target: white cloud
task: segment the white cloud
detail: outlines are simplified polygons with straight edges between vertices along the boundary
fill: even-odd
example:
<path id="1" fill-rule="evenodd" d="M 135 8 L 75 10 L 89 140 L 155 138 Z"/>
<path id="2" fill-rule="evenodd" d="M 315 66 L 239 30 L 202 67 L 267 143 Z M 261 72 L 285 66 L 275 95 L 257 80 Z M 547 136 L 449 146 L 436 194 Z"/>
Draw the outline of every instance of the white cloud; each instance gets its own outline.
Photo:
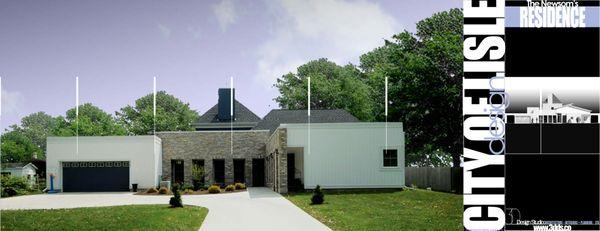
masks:
<path id="1" fill-rule="evenodd" d="M 359 56 L 383 44 L 384 40 L 401 31 L 399 23 L 391 16 L 384 12 L 378 4 L 364 1 L 326 0 L 282 0 L 271 7 L 275 21 L 267 40 L 257 50 L 258 60 L 258 68 L 257 79 L 264 81 L 270 86 L 278 77 L 288 72 L 294 72 L 298 66 L 310 60 L 323 57 L 342 65 L 349 62 L 357 63 Z"/>
<path id="2" fill-rule="evenodd" d="M 222 31 L 225 32 L 230 25 L 234 23 L 237 19 L 237 16 L 234 4 L 231 0 L 222 0 L 221 2 L 213 6 L 213 12 L 215 15 Z"/>
<path id="3" fill-rule="evenodd" d="M 25 103 L 25 98 L 23 94 L 17 91 L 8 91 L 2 88 L 1 93 L 1 112 L 2 116 L 9 115 L 19 115 L 21 112 Z"/>
<path id="4" fill-rule="evenodd" d="M 166 38 L 170 38 L 172 33 L 172 30 L 168 27 L 164 25 L 159 23 L 157 26 L 162 36 L 164 36 Z"/>

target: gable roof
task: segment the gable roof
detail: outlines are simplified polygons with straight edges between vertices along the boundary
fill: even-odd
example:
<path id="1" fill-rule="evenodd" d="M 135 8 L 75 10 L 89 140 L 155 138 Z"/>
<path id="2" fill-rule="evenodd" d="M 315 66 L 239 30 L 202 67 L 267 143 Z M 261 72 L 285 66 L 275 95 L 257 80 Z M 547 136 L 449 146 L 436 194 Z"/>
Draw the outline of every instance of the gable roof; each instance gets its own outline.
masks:
<path id="1" fill-rule="evenodd" d="M 269 112 L 257 125 L 254 129 L 257 130 L 270 130 L 270 132 L 275 131 L 280 124 L 304 123 L 308 123 L 307 110 L 297 110 L 275 109 Z M 311 110 L 311 123 L 333 123 L 356 122 L 360 122 L 359 120 L 344 109 L 334 109 L 330 110 Z"/>
<path id="2" fill-rule="evenodd" d="M 551 94 L 550 96 L 543 100 L 545 101 L 542 102 L 547 103 L 548 103 L 549 98 L 552 97 L 552 103 L 556 104 L 558 103 L 562 103 L 562 101 L 557 98 L 554 94 Z"/>
<path id="3" fill-rule="evenodd" d="M 583 108 L 576 106 L 571 103 L 569 104 L 562 106 L 564 107 L 557 108 L 557 110 L 561 110 L 560 109 L 569 107 L 574 109 L 586 112 L 589 112 L 587 113 L 591 112 L 591 110 Z"/>
<path id="4" fill-rule="evenodd" d="M 1 165 L 3 170 L 6 169 L 17 169 L 21 168 L 21 169 L 27 166 L 27 165 L 31 165 L 33 168 L 37 169 L 37 168 L 34 164 L 30 163 L 2 163 L 2 165 Z"/>
<path id="5" fill-rule="evenodd" d="M 262 119 L 251 111 L 245 106 L 239 102 L 240 101 L 235 100 L 235 108 L 234 115 L 235 119 L 234 123 L 239 123 L 258 122 Z M 229 123 L 229 121 L 219 121 L 218 118 L 218 103 L 217 103 L 207 111 L 198 119 L 197 124 L 208 123 Z"/>

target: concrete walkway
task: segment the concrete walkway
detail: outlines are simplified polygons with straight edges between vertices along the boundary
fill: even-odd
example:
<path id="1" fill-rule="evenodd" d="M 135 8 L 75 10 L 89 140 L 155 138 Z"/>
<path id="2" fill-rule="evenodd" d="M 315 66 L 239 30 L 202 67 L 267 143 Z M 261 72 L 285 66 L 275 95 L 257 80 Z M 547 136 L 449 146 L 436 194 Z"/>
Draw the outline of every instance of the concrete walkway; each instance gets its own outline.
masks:
<path id="1" fill-rule="evenodd" d="M 246 192 L 210 195 L 183 195 L 182 199 L 185 204 L 202 206 L 208 208 L 209 212 L 200 230 L 251 230 L 316 230 L 331 230 L 280 195 L 266 188 L 249 188 Z M 43 209 L 110 206 L 134 204 L 168 204 L 170 196 L 137 196 L 130 193 L 117 193 L 73 193 L 43 194 L 0 199 L 0 210 L 26 209 Z"/>

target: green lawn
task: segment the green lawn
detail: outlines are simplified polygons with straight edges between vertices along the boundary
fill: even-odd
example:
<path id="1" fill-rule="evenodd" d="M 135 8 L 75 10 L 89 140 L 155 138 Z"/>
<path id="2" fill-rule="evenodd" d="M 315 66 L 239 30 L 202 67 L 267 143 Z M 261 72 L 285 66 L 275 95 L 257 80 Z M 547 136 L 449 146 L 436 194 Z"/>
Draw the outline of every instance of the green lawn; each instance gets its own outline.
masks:
<path id="1" fill-rule="evenodd" d="M 289 194 L 286 198 L 334 230 L 459 230 L 463 230 L 462 221 L 463 203 L 461 195 L 421 190 L 358 190 L 353 191 L 325 191 L 325 203 L 320 205 L 310 205 L 311 193 Z"/>
<path id="2" fill-rule="evenodd" d="M 1 211 L 1 230 L 192 230 L 197 231 L 200 227 L 208 212 L 206 208 L 194 206 L 186 206 L 183 208 L 169 208 L 168 205 L 128 205 L 124 206 L 102 207 L 67 209 L 35 210 Z"/>

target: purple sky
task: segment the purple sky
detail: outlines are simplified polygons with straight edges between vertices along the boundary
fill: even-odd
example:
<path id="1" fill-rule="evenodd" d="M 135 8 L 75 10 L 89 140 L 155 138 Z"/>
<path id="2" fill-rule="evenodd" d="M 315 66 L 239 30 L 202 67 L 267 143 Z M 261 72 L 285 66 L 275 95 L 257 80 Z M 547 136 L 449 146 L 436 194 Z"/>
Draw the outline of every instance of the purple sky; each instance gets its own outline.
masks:
<path id="1" fill-rule="evenodd" d="M 358 56 L 383 44 L 383 39 L 403 30 L 415 31 L 415 22 L 436 12 L 462 6 L 460 0 L 418 0 L 352 1 L 330 0 L 288 1 L 239 1 L 233 0 L 211 1 L 81 1 L 51 1 L 9 0 L 0 2 L 0 76 L 2 80 L 2 129 L 19 122 L 21 117 L 37 111 L 44 111 L 52 115 L 62 115 L 75 104 L 75 75 L 80 78 L 80 103 L 90 102 L 111 113 L 152 91 L 152 77 L 157 75 L 158 89 L 164 90 L 190 104 L 192 108 L 202 113 L 217 102 L 217 88 L 227 86 L 230 76 L 235 77 L 236 98 L 262 117 L 270 110 L 278 107 L 272 99 L 279 93 L 272 86 L 276 78 L 295 69 L 299 65 L 316 58 L 326 57 L 340 64 L 358 63 Z"/>

